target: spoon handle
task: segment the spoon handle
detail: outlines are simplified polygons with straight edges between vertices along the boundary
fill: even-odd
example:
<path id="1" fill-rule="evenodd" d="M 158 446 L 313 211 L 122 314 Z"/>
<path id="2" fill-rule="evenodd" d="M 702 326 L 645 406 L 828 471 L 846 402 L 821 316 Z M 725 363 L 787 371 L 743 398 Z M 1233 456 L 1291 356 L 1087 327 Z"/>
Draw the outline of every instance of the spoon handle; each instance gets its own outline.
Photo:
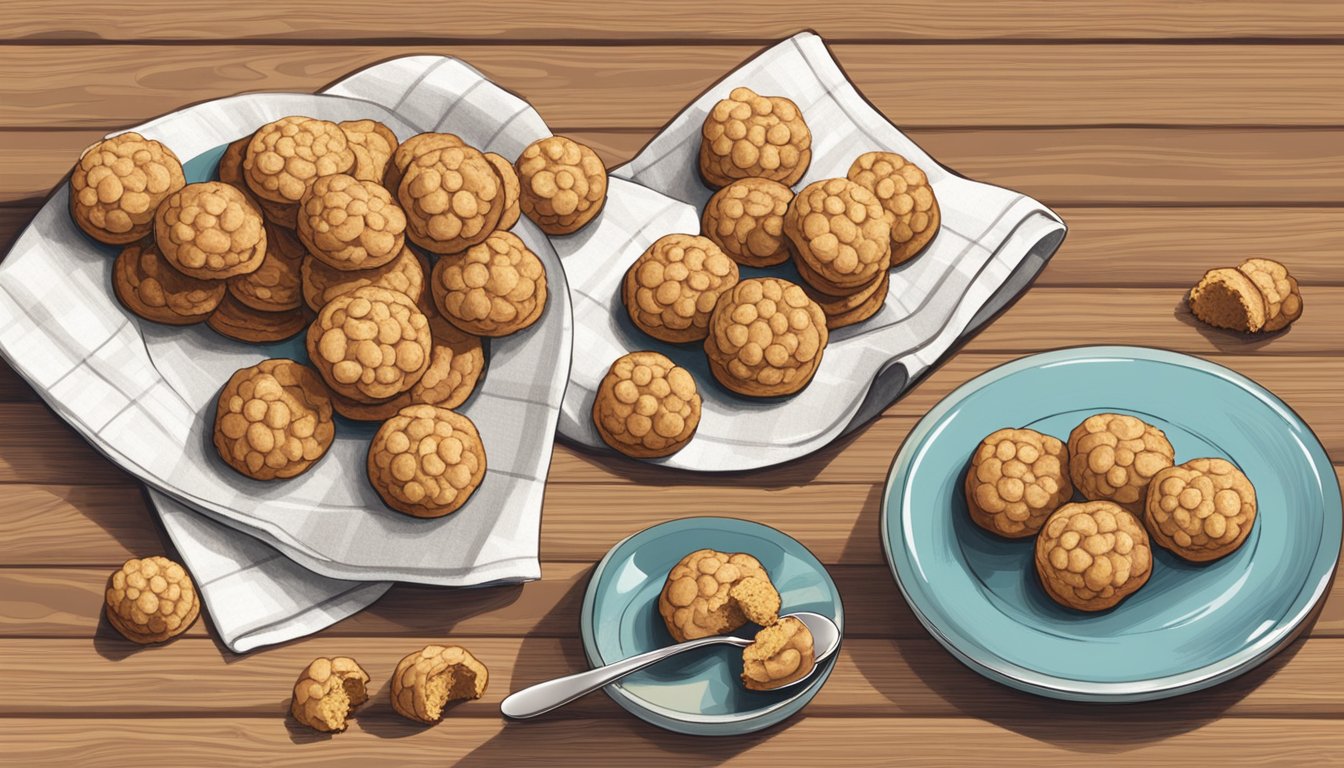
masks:
<path id="1" fill-rule="evenodd" d="M 501 704 L 501 713 L 510 718 L 524 719 L 543 714 L 618 680 L 627 675 L 682 652 L 705 646 L 725 643 L 745 646 L 750 640 L 729 636 L 713 636 L 657 649 L 590 670 L 540 683 L 511 694 Z"/>

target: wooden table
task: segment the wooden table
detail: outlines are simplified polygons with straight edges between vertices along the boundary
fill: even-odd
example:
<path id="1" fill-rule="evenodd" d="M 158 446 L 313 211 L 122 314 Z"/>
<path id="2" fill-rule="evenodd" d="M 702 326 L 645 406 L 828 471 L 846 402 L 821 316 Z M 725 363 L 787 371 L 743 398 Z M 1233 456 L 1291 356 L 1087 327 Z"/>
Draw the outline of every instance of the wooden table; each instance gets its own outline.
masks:
<path id="1" fill-rule="evenodd" d="M 283 10 L 275 0 L 228 0 L 193 9 L 160 0 L 66 3 L 8 0 L 0 10 L 0 241 L 10 243 L 83 148 L 104 133 L 196 101 L 252 90 L 313 90 L 361 66 L 414 51 L 458 55 L 534 103 L 553 128 L 592 144 L 612 166 L 630 156 L 676 111 L 741 59 L 808 24 L 823 35 L 860 90 L 941 161 L 969 176 L 1018 189 L 1052 205 L 1072 226 L 1067 241 L 1032 289 L 1011 309 L 862 432 L 804 461 L 745 477 L 719 478 L 676 474 L 556 447 L 542 526 L 543 580 L 528 585 L 461 592 L 400 586 L 366 612 L 306 640 L 237 657 L 214 640 L 208 619 L 167 647 L 136 650 L 99 619 L 104 579 L 123 559 L 171 550 L 138 483 L 89 448 L 8 368 L 0 378 L 0 764 L 339 764 L 654 765 L 868 763 L 1073 765 L 1088 761 L 1302 764 L 1344 760 L 1344 587 L 1339 585 L 1305 638 L 1265 666 L 1229 684 L 1179 700 L 1139 706 L 1091 707 L 1041 700 L 986 681 L 954 660 L 921 629 L 898 593 L 878 543 L 878 506 L 887 465 L 912 424 L 941 397 L 971 376 L 1022 354 L 1084 343 L 1139 343 L 1202 355 L 1251 376 L 1280 395 L 1310 423 L 1338 464 L 1344 461 L 1344 184 L 1344 6 L 1331 2 L 1128 2 L 949 0 L 937 4 L 854 0 L 810 3 L 626 1 L 621 19 L 594 1 L 437 3 L 328 1 L 318 10 Z M 579 602 L 592 565 L 616 540 L 654 523 L 709 510 L 758 519 L 802 540 L 828 564 L 845 598 L 850 632 L 834 675 L 803 715 L 761 734 L 731 739 L 689 738 L 659 731 L 627 715 L 605 696 L 593 696 L 535 723 L 505 724 L 497 705 L 510 690 L 585 666 L 577 635 Z M 1182 292 L 1206 270 L 1254 255 L 1282 257 L 1302 280 L 1306 317 L 1281 336 L 1254 340 L 1195 326 L 1182 306 Z M 472 648 L 492 669 L 489 693 L 431 729 L 415 727 L 391 713 L 384 684 L 395 659 L 424 643 L 447 638 Z M 315 655 L 355 655 L 373 672 L 377 694 L 347 733 L 322 737 L 285 720 L 288 692 L 297 671 Z"/>

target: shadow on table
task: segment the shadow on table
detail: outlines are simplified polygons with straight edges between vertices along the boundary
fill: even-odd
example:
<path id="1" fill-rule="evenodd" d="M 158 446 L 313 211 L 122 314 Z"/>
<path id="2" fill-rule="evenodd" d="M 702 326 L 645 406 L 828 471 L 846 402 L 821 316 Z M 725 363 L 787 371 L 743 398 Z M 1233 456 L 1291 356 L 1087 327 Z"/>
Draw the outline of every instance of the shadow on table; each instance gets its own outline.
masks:
<path id="1" fill-rule="evenodd" d="M 1291 326 L 1275 331 L 1250 334 L 1210 326 L 1197 319 L 1190 310 L 1183 295 L 1173 309 L 1173 317 L 1178 321 L 1192 328 L 1202 336 L 1221 353 L 1244 354 L 1259 350 L 1290 332 Z"/>

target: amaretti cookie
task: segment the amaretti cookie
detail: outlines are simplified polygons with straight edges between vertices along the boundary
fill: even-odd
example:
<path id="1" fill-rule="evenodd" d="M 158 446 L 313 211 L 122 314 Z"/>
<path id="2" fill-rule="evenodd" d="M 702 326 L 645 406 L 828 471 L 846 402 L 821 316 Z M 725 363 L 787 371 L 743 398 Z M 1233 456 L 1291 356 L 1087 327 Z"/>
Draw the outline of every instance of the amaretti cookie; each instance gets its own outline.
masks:
<path id="1" fill-rule="evenodd" d="M 1188 304 L 1193 314 L 1202 321 L 1212 326 L 1250 333 L 1259 331 L 1264 327 L 1267 317 L 1267 310 L 1265 298 L 1250 277 L 1242 271 L 1232 268 L 1219 268 L 1208 271 L 1189 293 Z"/>
<path id="2" fill-rule="evenodd" d="M 346 174 L 334 174 L 319 178 L 311 184 L 300 201 L 297 232 L 300 239 L 312 255 L 335 269 L 347 271 L 376 268 L 390 262 L 401 253 L 405 242 L 406 216 L 387 190 L 377 183 L 360 180 Z"/>
<path id="3" fill-rule="evenodd" d="M 382 288 L 367 286 L 337 297 L 323 307 L 309 328 L 306 339 L 308 353 L 314 365 L 333 391 L 355 400 L 376 401 L 390 398 L 410 389 L 420 378 L 429 364 L 431 339 L 428 321 L 415 302 L 403 294 Z"/>
<path id="4" fill-rule="evenodd" d="M 901 264 L 917 255 L 933 240 L 940 226 L 940 210 L 935 196 L 924 171 L 901 155 L 890 152 L 868 152 L 859 156 L 850 167 L 847 178 L 865 187 L 877 197 L 890 228 L 892 244 L 890 262 L 893 267 Z"/>
<path id="5" fill-rule="evenodd" d="M 399 145 L 398 139 L 393 131 L 383 123 L 369 119 L 363 119 L 342 122 L 338 124 L 346 136 L 348 144 L 355 157 L 355 162 L 349 173 L 356 178 L 367 182 L 382 183 L 393 154 Z"/>
<path id="6" fill-rule="evenodd" d="M 290 711 L 297 722 L 319 731 L 328 732 L 340 732 L 346 730 L 348 718 L 353 711 L 368 700 L 369 675 L 354 659 L 346 657 L 319 657 L 311 662 L 300 674 L 293 687 Z"/>
<path id="7" fill-rule="evenodd" d="M 529 327 L 540 318 L 547 300 L 547 281 L 545 268 L 541 261 L 516 235 L 506 231 L 497 231 L 461 255 L 439 259 L 433 270 L 431 284 L 434 303 L 448 321 L 469 334 L 494 337 L 510 335 Z"/>
<path id="8" fill-rule="evenodd" d="M 797 105 L 785 97 L 759 95 L 746 86 L 731 90 L 729 97 L 716 103 L 704 120 L 699 155 L 699 169 L 704 180 L 712 187 L 721 187 L 741 178 L 758 177 L 792 185 L 802 178 L 810 163 L 812 135 Z"/>
<path id="9" fill-rule="evenodd" d="M 497 228 L 503 230 L 511 229 L 517 222 L 521 215 L 520 197 L 521 193 L 521 183 L 516 171 L 512 164 L 504 157 L 495 153 L 487 152 L 483 155 L 494 167 L 503 184 L 505 207 Z"/>
<path id="10" fill-rule="evenodd" d="M 214 331 L 227 338 L 248 343 L 274 343 L 290 338 L 304 330 L 313 319 L 313 314 L 305 306 L 278 312 L 260 310 L 243 303 L 232 292 L 226 292 L 216 309 L 206 320 L 206 324 Z"/>
<path id="11" fill-rule="evenodd" d="M 785 686 L 807 677 L 816 666 L 814 640 L 806 625 L 795 617 L 785 616 L 772 625 L 764 627 L 755 635 L 752 644 L 743 649 L 743 671 L 741 677 L 743 685 L 750 690 L 771 690 Z"/>
<path id="12" fill-rule="evenodd" d="M 867 188 L 846 179 L 826 179 L 807 185 L 790 203 L 784 222 L 784 230 L 795 246 L 795 261 L 804 279 L 819 291 L 833 295 L 846 295 L 876 279 L 881 272 L 889 268 L 891 252 L 890 229 L 879 201 Z"/>
<path id="13" fill-rule="evenodd" d="M 391 698 L 393 709 L 402 716 L 419 723 L 434 724 L 441 720 L 443 708 L 450 701 L 480 698 L 488 688 L 488 669 L 467 650 L 458 646 L 429 645 L 408 655 L 398 663 L 391 681 Z"/>
<path id="14" fill-rule="evenodd" d="M 292 360 L 280 358 L 267 360 L 234 373 L 219 394 L 215 416 L 213 442 L 223 461 L 240 473 L 257 480 L 290 478 L 305 472 L 327 452 L 334 438 L 332 410 L 326 387 L 311 369 Z"/>
<path id="15" fill-rule="evenodd" d="M 618 358 L 600 383 L 595 395 L 592 416 L 597 430 L 603 441 L 621 453 L 634 457 L 649 458 L 671 455 L 686 445 L 695 433 L 701 414 L 701 398 L 691 373 L 660 353 L 649 351 L 636 351 Z"/>
<path id="16" fill-rule="evenodd" d="M 1072 496 L 1073 488 L 1068 473 L 1068 457 L 1065 446 L 1060 440 L 1032 429 L 999 429 L 983 439 L 972 454 L 965 481 L 965 494 L 971 519 L 985 530 L 1009 538 L 1027 537 L 1037 533 L 1049 515 Z"/>
<path id="17" fill-rule="evenodd" d="M 766 571 L 755 557 L 744 553 L 725 553 L 710 549 L 701 549 L 687 555 L 671 569 L 658 599 L 658 609 L 673 639 L 678 642 L 721 634 L 737 629 L 749 621 L 767 627 L 777 621 L 781 600 Z"/>
<path id="18" fill-rule="evenodd" d="M 139 317 L 155 322 L 173 325 L 187 325 L 205 321 L 223 300 L 226 291 L 224 282 L 196 279 L 180 273 L 164 260 L 152 240 L 146 240 L 124 247 L 113 265 L 112 282 L 115 295 L 124 306 Z"/>
<path id="19" fill-rule="evenodd" d="M 383 424 L 373 439 L 368 453 L 367 470 L 371 484 L 390 508 L 414 517 L 431 518 L 444 516 L 461 508 L 483 481 L 486 469 L 485 449 L 475 426 L 469 418 L 446 408 L 428 405 L 412 405 L 403 409 Z"/>
<path id="20" fill-rule="evenodd" d="M 523 213 L 549 235 L 561 235 L 576 232 L 595 218 L 605 204 L 607 189 L 607 174 L 604 164 L 590 147 L 563 136 L 551 136 L 534 142 L 524 149 L 515 162 L 520 188 L 519 202 Z"/>
<path id="21" fill-rule="evenodd" d="M 412 136 L 395 149 L 391 160 L 386 167 L 383 181 L 384 187 L 395 194 L 398 190 L 406 169 L 416 155 L 432 150 L 467 146 L 456 134 L 427 132 Z"/>
<path id="22" fill-rule="evenodd" d="M 725 388 L 746 396 L 763 397 L 790 395 L 802 390 L 811 380 L 820 364 L 828 338 L 826 318 L 820 307 L 810 299 L 800 286 L 778 278 L 756 278 L 741 281 L 721 297 L 711 317 L 709 336 L 705 339 L 705 349 L 713 375 Z"/>
<path id="23" fill-rule="evenodd" d="M 1199 458 L 1158 472 L 1153 478 L 1147 494 L 1144 521 L 1156 544 L 1191 562 L 1207 562 L 1229 555 L 1244 543 L 1255 521 L 1257 510 L 1255 490 L 1250 480 L 1233 464 L 1221 458 Z"/>
<path id="24" fill-rule="evenodd" d="M 1152 555 L 1147 531 L 1133 514 L 1108 500 L 1066 504 L 1047 519 L 1035 544 L 1035 566 L 1042 585 L 1049 596 L 1061 605 L 1081 611 L 1099 611 L 1112 608 L 1145 584 L 1152 573 Z"/>
<path id="25" fill-rule="evenodd" d="M 1265 322 L 1260 331 L 1271 332 L 1279 330 L 1294 322 L 1301 316 L 1303 308 L 1300 290 L 1296 279 L 1290 275 L 1286 267 L 1279 262 L 1266 258 L 1250 258 L 1238 265 L 1238 270 L 1247 276 L 1260 291 L 1266 305 Z"/>
<path id="26" fill-rule="evenodd" d="M 668 234 L 656 240 L 628 269 L 622 285 L 622 299 L 634 325 L 658 340 L 674 343 L 695 341 L 707 337 L 710 317 L 720 296 L 737 283 L 739 276 L 738 265 L 708 238 L 683 234 Z"/>
<path id="27" fill-rule="evenodd" d="M 827 328 L 831 331 L 861 322 L 868 319 L 879 312 L 884 305 L 890 289 L 890 271 L 884 270 L 868 286 L 862 286 L 853 293 L 843 296 L 835 296 L 820 292 L 806 282 L 801 286 L 807 294 L 822 310 L 826 317 Z"/>
<path id="28" fill-rule="evenodd" d="M 1088 417 L 1071 432 L 1068 442 L 1069 469 L 1071 482 L 1087 499 L 1113 501 L 1133 514 L 1142 514 L 1149 483 L 1158 472 L 1174 464 L 1174 450 L 1163 431 L 1131 415 L 1103 413 Z"/>
<path id="29" fill-rule="evenodd" d="M 191 578 L 180 564 L 161 556 L 129 559 L 109 577 L 105 591 L 105 615 L 110 625 L 127 639 L 139 644 L 160 643 L 177 636 L 189 629 L 199 615 L 200 601 Z"/>
<path id="30" fill-rule="evenodd" d="M 253 134 L 244 153 L 243 176 L 249 187 L 258 198 L 280 206 L 291 207 L 298 204 L 309 185 L 322 176 L 347 173 L 354 167 L 355 155 L 343 130 L 333 122 L 302 116 L 288 116 L 263 126 Z"/>
<path id="31" fill-rule="evenodd" d="M 424 294 L 429 271 L 428 260 L 404 246 L 399 256 L 384 266 L 374 269 L 349 271 L 334 269 L 311 255 L 305 257 L 300 266 L 300 277 L 304 301 L 308 307 L 315 311 L 319 310 L 334 298 L 367 286 L 372 286 L 395 291 L 406 295 L 419 304 Z"/>
<path id="32" fill-rule="evenodd" d="M 791 188 L 779 182 L 760 178 L 748 178 L 735 181 L 716 192 L 706 204 L 701 221 L 701 233 L 714 242 L 729 256 L 743 266 L 764 267 L 785 263 L 793 256 L 793 245 L 784 232 L 784 217 L 794 196 Z"/>
<path id="33" fill-rule="evenodd" d="M 107 244 L 130 244 L 153 233 L 155 212 L 160 203 L 186 185 L 182 166 L 176 155 L 160 142 L 148 139 L 135 132 L 127 132 L 98 142 L 86 149 L 73 169 L 69 181 L 69 201 L 71 216 L 80 229 L 94 239 Z"/>
<path id="34" fill-rule="evenodd" d="M 164 200 L 155 213 L 155 241 L 164 258 L 180 272 L 199 279 L 218 280 L 254 271 L 260 267 L 267 249 L 267 238 L 261 214 L 244 194 L 233 186 L 220 182 L 202 182 L 187 185 Z"/>
<path id="35" fill-rule="evenodd" d="M 490 161 L 474 148 L 462 146 L 428 150 L 414 155 L 407 166 L 396 193 L 407 219 L 407 236 L 416 244 L 436 254 L 451 254 L 463 251 L 483 241 L 498 227 L 508 203 L 503 184 Z"/>
<path id="36" fill-rule="evenodd" d="M 306 255 L 305 248 L 293 232 L 268 221 L 266 225 L 267 243 L 266 253 L 260 266 L 253 272 L 227 279 L 228 289 L 235 299 L 255 309 L 266 312 L 283 312 L 299 308 L 303 301 L 301 285 L 301 265 Z"/>

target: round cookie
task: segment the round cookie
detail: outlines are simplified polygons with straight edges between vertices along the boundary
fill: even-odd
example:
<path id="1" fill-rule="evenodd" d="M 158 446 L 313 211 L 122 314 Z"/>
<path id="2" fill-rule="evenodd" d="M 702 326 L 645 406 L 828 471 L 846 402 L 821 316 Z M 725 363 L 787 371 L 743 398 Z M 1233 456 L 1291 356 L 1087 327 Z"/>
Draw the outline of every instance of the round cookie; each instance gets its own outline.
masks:
<path id="1" fill-rule="evenodd" d="M 497 231 L 459 256 L 440 259 L 434 268 L 431 280 L 432 293 L 436 306 L 446 319 L 461 330 L 473 335 L 496 337 L 510 335 L 531 326 L 542 315 L 547 299 L 547 282 L 545 268 L 538 257 L 515 235 L 506 231 Z"/>
<path id="2" fill-rule="evenodd" d="M 1264 296 L 1249 276 L 1240 270 L 1231 268 L 1218 268 L 1208 271 L 1196 286 L 1188 294 L 1188 304 L 1193 314 L 1200 320 L 1209 325 L 1248 333 L 1260 331 L 1266 323 L 1267 309 Z"/>
<path id="3" fill-rule="evenodd" d="M 266 221 L 289 230 L 294 230 L 297 225 L 298 204 L 281 204 L 258 198 L 248 184 L 243 172 L 243 161 L 252 136 L 248 135 L 230 143 L 221 157 L 217 170 L 220 181 L 233 186 L 243 192 L 262 214 Z"/>
<path id="4" fill-rule="evenodd" d="M 1048 516 L 1072 496 L 1073 487 L 1068 474 L 1068 458 L 1064 444 L 1060 440 L 1033 430 L 1008 428 L 995 431 L 983 439 L 971 456 L 965 480 L 965 495 L 971 519 L 983 529 L 1008 538 L 1020 538 L 1035 535 L 1044 524 Z"/>
<path id="5" fill-rule="evenodd" d="M 312 314 L 305 306 L 281 312 L 272 312 L 257 310 L 240 301 L 229 291 L 224 296 L 219 305 L 206 321 L 210 328 L 226 338 L 249 343 L 273 343 L 290 338 L 302 331 L 312 321 Z"/>
<path id="6" fill-rule="evenodd" d="M 659 596 L 658 609 L 672 638 L 679 642 L 731 632 L 749 621 L 767 627 L 778 620 L 781 599 L 761 563 L 750 554 L 721 552 L 711 549 L 701 549 L 686 555 L 670 571 Z"/>
<path id="7" fill-rule="evenodd" d="M 1161 430 L 1133 416 L 1110 413 L 1103 413 L 1088 417 L 1071 432 L 1068 442 L 1069 471 L 1072 484 L 1086 499 L 1112 501 L 1134 514 L 1142 514 L 1149 482 L 1158 472 L 1174 464 L 1174 449 Z"/>
<path id="8" fill-rule="evenodd" d="M 394 510 L 419 518 L 437 518 L 456 511 L 468 500 L 483 480 L 486 470 L 486 454 L 477 429 L 469 418 L 446 408 L 429 405 L 410 405 L 384 422 L 372 440 L 367 459 L 367 470 L 371 483 L 386 504 Z"/>
<path id="9" fill-rule="evenodd" d="M 311 361 L 334 392 L 359 401 L 372 402 L 390 398 L 410 389 L 421 377 L 429 364 L 431 340 L 428 320 L 413 300 L 401 293 L 368 285 L 337 297 L 324 306 L 308 330 L 306 344 Z"/>
<path id="10" fill-rule="evenodd" d="M 808 185 L 791 201 L 784 222 L 784 230 L 795 247 L 795 259 L 804 278 L 821 292 L 843 295 L 871 282 L 890 265 L 891 247 L 889 226 L 877 198 L 865 188 L 847 179 L 826 179 Z"/>
<path id="11" fill-rule="evenodd" d="M 787 262 L 793 254 L 793 247 L 783 230 L 784 216 L 795 194 L 788 186 L 768 179 L 748 178 L 733 182 L 716 192 L 706 204 L 701 221 L 701 233 L 712 241 L 739 264 L 754 267 L 767 267 Z"/>
<path id="12" fill-rule="evenodd" d="M 802 390 L 811 380 L 821 361 L 828 338 L 826 318 L 820 307 L 808 297 L 801 287 L 779 278 L 755 278 L 741 281 L 721 297 L 711 317 L 710 332 L 704 344 L 712 373 L 723 386 L 742 395 L 760 397 L 790 395 Z"/>
<path id="13" fill-rule="evenodd" d="M 123 306 L 138 316 L 150 321 L 172 325 L 187 325 L 205 321 L 224 298 L 225 286 L 222 282 L 199 280 L 185 275 L 172 268 L 162 257 L 151 239 L 123 247 L 113 266 L 112 281 L 115 294 Z"/>
<path id="14" fill-rule="evenodd" d="M 595 426 L 603 441 L 624 455 L 641 458 L 653 458 L 671 455 L 686 445 L 695 433 L 701 414 L 701 399 L 691 374 L 660 353 L 649 351 L 636 351 L 617 358 L 600 384 L 595 395 L 592 415 Z"/>
<path id="15" fill-rule="evenodd" d="M 708 238 L 683 234 L 668 234 L 656 240 L 628 269 L 623 280 L 622 297 L 628 313 L 635 326 L 656 339 L 672 343 L 691 342 L 708 336 L 709 319 L 720 296 L 739 280 L 739 267 Z"/>
<path id="16" fill-rule="evenodd" d="M 940 224 L 940 211 L 936 198 L 925 174 L 920 168 L 899 154 L 888 152 L 869 152 L 861 155 L 852 163 L 847 175 L 849 179 L 865 187 L 877 197 L 890 228 L 891 238 L 891 266 L 897 266 L 912 258 L 923 250 L 937 234 Z"/>
<path id="17" fill-rule="evenodd" d="M 217 401 L 213 441 L 222 459 L 241 474 L 259 481 L 294 477 L 306 471 L 327 453 L 334 438 L 332 410 L 326 387 L 311 369 L 292 360 L 277 357 L 236 371 L 221 390 Z"/>
<path id="18" fill-rule="evenodd" d="M 345 134 L 348 144 L 355 157 L 355 162 L 349 173 L 359 180 L 376 183 L 382 182 L 393 154 L 399 145 L 398 139 L 393 131 L 381 122 L 369 119 L 339 122 L 338 125 Z"/>
<path id="19" fill-rule="evenodd" d="M 162 556 L 129 559 L 109 577 L 105 590 L 104 612 L 109 624 L 128 640 L 143 645 L 163 642 L 184 633 L 198 619 L 200 600 L 190 576 L 181 565 Z"/>
<path id="20" fill-rule="evenodd" d="M 383 183 L 385 188 L 395 193 L 399 188 L 406 169 L 416 155 L 430 150 L 467 146 L 458 136 L 448 133 L 421 133 L 411 137 L 399 145 L 393 153 L 392 158 L 386 168 Z"/>
<path id="21" fill-rule="evenodd" d="M 517 158 L 515 165 L 520 185 L 520 204 L 522 212 L 549 235 L 562 235 L 576 232 L 595 218 L 605 204 L 608 180 L 604 164 L 590 147 L 563 136 L 552 136 L 532 142 Z"/>
<path id="22" fill-rule="evenodd" d="M 1205 562 L 1219 559 L 1233 552 L 1243 544 L 1255 521 L 1257 510 L 1255 491 L 1251 482 L 1236 466 L 1221 458 L 1199 458 L 1158 472 L 1153 478 L 1147 493 L 1144 521 L 1155 543 L 1188 561 Z"/>
<path id="23" fill-rule="evenodd" d="M 1092 612 L 1112 608 L 1145 584 L 1152 574 L 1152 554 L 1147 532 L 1133 514 L 1108 500 L 1065 504 L 1048 517 L 1036 540 L 1034 557 L 1037 574 L 1047 594 L 1059 604 L 1078 610 Z"/>
<path id="24" fill-rule="evenodd" d="M 366 286 L 373 286 L 401 292 L 420 304 L 424 290 L 426 277 L 430 270 L 427 259 L 415 252 L 409 247 L 403 247 L 401 254 L 391 262 L 377 269 L 353 271 L 336 270 L 310 255 L 306 256 L 301 263 L 300 273 L 304 302 L 316 312 L 336 297 Z"/>
<path id="25" fill-rule="evenodd" d="M 832 331 L 867 320 L 881 310 L 889 293 L 890 281 L 890 272 L 884 269 L 872 283 L 847 296 L 833 296 L 818 291 L 806 282 L 801 286 L 810 298 L 820 306 L 826 317 L 828 330 Z"/>
<path id="26" fill-rule="evenodd" d="M 407 166 L 396 194 L 407 218 L 407 235 L 414 243 L 436 254 L 451 254 L 463 251 L 483 241 L 497 228 L 507 204 L 504 186 L 490 161 L 474 148 L 463 146 L 427 150 L 415 155 Z"/>
<path id="27" fill-rule="evenodd" d="M 1298 319 L 1303 311 L 1300 291 L 1296 279 L 1291 276 L 1283 264 L 1267 258 L 1250 258 L 1238 266 L 1238 270 L 1247 276 L 1261 292 L 1266 304 L 1266 320 L 1261 330 L 1267 332 L 1280 330 Z"/>
<path id="28" fill-rule="evenodd" d="M 494 167 L 502 182 L 505 195 L 505 209 L 496 228 L 504 230 L 511 229 L 519 220 L 521 213 L 520 197 L 521 193 L 521 184 L 513 165 L 504 157 L 495 153 L 488 152 L 483 155 Z"/>
<path id="29" fill-rule="evenodd" d="M 201 182 L 187 185 L 164 200 L 155 213 L 155 241 L 164 258 L 183 274 L 201 279 L 217 280 L 251 272 L 259 268 L 266 254 L 267 240 L 261 214 L 243 193 L 233 186 L 220 182 Z"/>
<path id="30" fill-rule="evenodd" d="M 448 701 L 481 698 L 488 686 L 488 669 L 466 649 L 456 646 L 429 645 L 408 655 L 398 663 L 391 681 L 391 700 L 394 711 L 410 720 L 426 724 L 433 724 L 441 720 L 443 708 Z"/>
<path id="31" fill-rule="evenodd" d="M 360 180 L 344 173 L 320 177 L 312 183 L 301 199 L 297 231 L 299 238 L 312 255 L 333 268 L 347 271 L 377 268 L 395 259 L 403 251 L 406 216 L 387 190 L 377 183 Z"/>
<path id="32" fill-rule="evenodd" d="M 268 221 L 265 226 L 267 235 L 267 247 L 265 257 L 256 271 L 227 279 L 228 291 L 239 301 L 257 310 L 268 312 L 282 312 L 299 308 L 303 301 L 301 282 L 301 265 L 306 255 L 305 248 L 293 232 Z"/>
<path id="33" fill-rule="evenodd" d="M 348 173 L 353 167 L 356 160 L 345 133 L 337 124 L 324 120 L 301 116 L 288 116 L 262 126 L 251 137 L 244 156 L 243 175 L 248 185 L 259 199 L 283 206 L 291 206 L 299 203 L 309 185 L 322 175 Z"/>
<path id="34" fill-rule="evenodd" d="M 353 710 L 368 700 L 367 687 L 370 681 L 369 675 L 354 659 L 346 657 L 320 657 L 311 662 L 300 674 L 294 685 L 290 711 L 297 722 L 322 732 L 340 732 L 346 729 L 347 719 Z"/>
<path id="35" fill-rule="evenodd" d="M 743 649 L 743 671 L 740 677 L 745 688 L 751 690 L 774 690 L 807 677 L 815 667 L 814 639 L 806 625 L 796 617 L 784 616 L 776 623 L 762 629 L 755 635 L 752 644 Z"/>
<path id="36" fill-rule="evenodd" d="M 722 187 L 738 179 L 753 177 L 764 178 L 790 185 L 800 180 L 810 164 L 812 135 L 797 105 L 788 98 L 760 96 L 747 87 L 733 88 L 728 98 L 718 101 L 706 117 L 702 127 L 702 139 L 698 157 L 700 174 L 711 187 Z"/>
<path id="37" fill-rule="evenodd" d="M 130 244 L 153 233 L 155 212 L 160 203 L 186 185 L 182 166 L 176 155 L 160 142 L 147 139 L 135 132 L 127 132 L 98 142 L 85 150 L 76 164 L 69 179 L 69 201 L 71 216 L 80 229 L 94 239 L 107 244 Z"/>

